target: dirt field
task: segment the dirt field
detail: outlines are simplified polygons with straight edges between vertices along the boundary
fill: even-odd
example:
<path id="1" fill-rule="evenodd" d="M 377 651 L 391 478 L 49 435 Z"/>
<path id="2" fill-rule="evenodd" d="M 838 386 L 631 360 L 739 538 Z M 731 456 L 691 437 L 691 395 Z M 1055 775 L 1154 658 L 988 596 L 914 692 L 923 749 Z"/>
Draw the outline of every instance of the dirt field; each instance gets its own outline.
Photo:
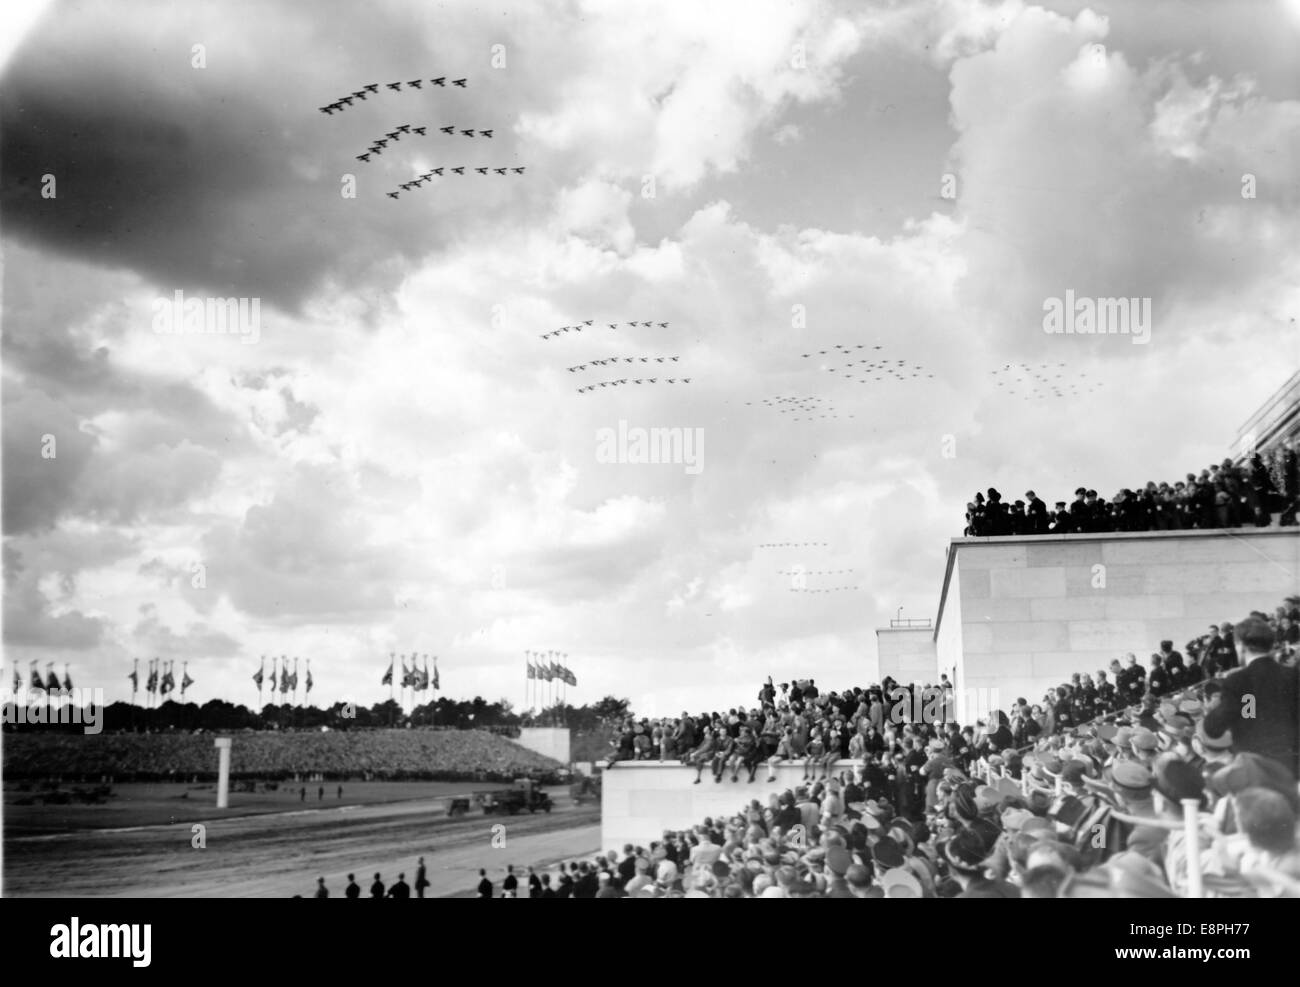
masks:
<path id="1" fill-rule="evenodd" d="M 284 793 L 231 795 L 232 809 L 218 814 L 213 793 L 190 790 L 188 799 L 177 798 L 188 786 L 121 786 L 152 790 L 127 792 L 106 806 L 12 806 L 6 791 L 3 884 L 0 890 L 5 896 L 138 897 L 285 897 L 313 895 L 317 877 L 324 876 L 332 897 L 342 897 L 347 873 L 354 872 L 365 894 L 377 870 L 390 885 L 400 870 L 412 884 L 418 855 L 426 857 L 431 897 L 471 897 L 482 866 L 499 886 L 506 864 L 543 866 L 596 853 L 599 848 L 599 808 L 589 804 L 575 808 L 564 789 L 549 790 L 557 806 L 551 815 L 484 816 L 477 808 L 466 817 L 446 818 L 446 796 L 474 789 L 474 785 L 439 783 L 369 783 L 381 787 L 366 793 L 361 782 L 352 784 L 341 803 L 327 784 L 327 799 L 313 803 L 316 786 L 309 786 L 309 801 Z M 193 848 L 195 823 L 204 825 L 206 848 Z M 493 847 L 494 826 L 501 824 L 504 839 L 505 847 Z"/>

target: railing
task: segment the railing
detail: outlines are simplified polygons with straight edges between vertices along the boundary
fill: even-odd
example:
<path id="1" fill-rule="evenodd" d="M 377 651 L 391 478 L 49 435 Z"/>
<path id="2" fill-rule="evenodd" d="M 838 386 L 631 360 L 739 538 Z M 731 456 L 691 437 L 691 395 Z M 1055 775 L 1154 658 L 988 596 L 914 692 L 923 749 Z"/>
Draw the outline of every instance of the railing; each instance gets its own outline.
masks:
<path id="1" fill-rule="evenodd" d="M 903 618 L 901 619 L 890 619 L 890 625 L 891 629 L 904 628 L 930 628 L 933 621 L 929 618 Z"/>

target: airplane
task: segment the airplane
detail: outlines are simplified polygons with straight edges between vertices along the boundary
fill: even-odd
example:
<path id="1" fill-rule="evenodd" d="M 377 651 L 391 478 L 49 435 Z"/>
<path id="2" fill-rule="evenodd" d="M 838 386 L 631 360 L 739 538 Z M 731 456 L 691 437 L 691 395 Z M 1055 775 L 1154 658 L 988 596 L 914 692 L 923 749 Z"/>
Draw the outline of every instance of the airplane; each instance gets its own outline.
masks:
<path id="1" fill-rule="evenodd" d="M 400 141 L 400 132 L 394 131 L 395 132 L 390 132 L 385 135 L 387 137 L 391 140 L 396 141 Z"/>
<path id="2" fill-rule="evenodd" d="M 396 199 L 399 197 L 399 193 L 395 192 L 385 193 L 390 197 Z"/>
<path id="3" fill-rule="evenodd" d="M 467 79 L 463 78 L 457 80 L 453 80 L 453 85 L 458 87 L 465 88 L 466 86 Z"/>
<path id="4" fill-rule="evenodd" d="M 668 378 L 666 382 L 671 384 L 676 382 L 676 378 Z"/>
<path id="5" fill-rule="evenodd" d="M 370 155 L 371 154 L 367 153 L 356 156 L 356 159 L 363 162 L 368 162 Z"/>
<path id="6" fill-rule="evenodd" d="M 380 147 L 386 147 L 388 142 L 387 140 L 375 140 L 374 145 Z"/>
<path id="7" fill-rule="evenodd" d="M 334 108 L 332 104 L 318 108 L 319 111 L 327 115 L 332 115 Z"/>
<path id="8" fill-rule="evenodd" d="M 503 168 L 495 168 L 495 172 L 501 175 L 506 175 L 508 170 L 509 169 Z"/>
<path id="9" fill-rule="evenodd" d="M 658 323 L 659 327 L 667 328 L 669 324 L 666 322 L 662 322 L 664 323 Z"/>
<path id="10" fill-rule="evenodd" d="M 455 174 L 462 175 L 464 174 L 464 167 L 455 167 L 451 169 Z"/>
<path id="11" fill-rule="evenodd" d="M 410 125 L 401 125 L 395 129 L 401 133 L 409 133 L 410 129 Z"/>
<path id="12" fill-rule="evenodd" d="M 583 324 L 586 326 L 591 326 L 592 324 L 592 320 L 585 320 Z"/>
<path id="13" fill-rule="evenodd" d="M 655 383 L 659 379 L 655 378 L 652 378 L 648 379 L 650 383 Z"/>
<path id="14" fill-rule="evenodd" d="M 617 324 L 609 324 L 609 328 L 613 329 L 617 329 Z"/>
<path id="15" fill-rule="evenodd" d="M 411 186 L 411 183 L 403 183 L 398 186 L 402 189 L 409 191 Z"/>
<path id="16" fill-rule="evenodd" d="M 354 99 L 350 96 L 342 98 L 337 102 L 350 106 Z"/>
<path id="17" fill-rule="evenodd" d="M 444 86 L 445 82 L 445 77 L 438 77 L 429 81 L 438 86 Z"/>
<path id="18" fill-rule="evenodd" d="M 657 363 L 658 362 L 663 363 L 665 358 L 661 357 L 657 357 L 659 358 L 655 358 Z"/>
<path id="19" fill-rule="evenodd" d="M 376 93 L 378 88 L 378 84 L 369 84 L 363 87 L 366 91 L 367 90 L 372 93 Z"/>
<path id="20" fill-rule="evenodd" d="M 525 171 L 523 167 L 516 167 L 512 169 L 516 174 L 521 174 Z"/>
<path id="21" fill-rule="evenodd" d="M 388 84 L 387 88 L 388 88 L 394 91 L 400 91 L 401 85 L 401 81 L 393 83 Z"/>
<path id="22" fill-rule="evenodd" d="M 674 362 L 678 361 L 680 357 L 676 356 L 672 356 L 668 358 Z"/>
<path id="23" fill-rule="evenodd" d="M 443 167 L 439 167 L 432 170 L 431 174 L 435 174 L 441 176 L 443 172 Z"/>
<path id="24" fill-rule="evenodd" d="M 460 132 L 467 136 L 472 138 L 474 135 L 474 129 L 464 129 Z"/>
<path id="25" fill-rule="evenodd" d="M 427 127 L 413 127 L 413 132 L 421 136 L 425 135 Z"/>
<path id="26" fill-rule="evenodd" d="M 406 83 L 410 87 L 417 88 L 417 89 L 421 88 L 422 82 L 421 78 L 420 79 L 412 80 Z"/>
<path id="27" fill-rule="evenodd" d="M 489 168 L 476 168 L 475 170 L 479 173 L 485 175 L 488 173 Z"/>
<path id="28" fill-rule="evenodd" d="M 567 368 L 569 372 L 576 372 L 577 368 L 575 367 L 569 367 L 571 368 Z"/>
<path id="29" fill-rule="evenodd" d="M 490 138 L 493 136 L 493 130 L 480 130 L 479 132 L 481 136 L 484 136 Z"/>
<path id="30" fill-rule="evenodd" d="M 682 382 L 688 383 L 692 380 L 689 378 L 682 378 Z"/>
<path id="31" fill-rule="evenodd" d="M 362 91 L 357 91 L 352 94 L 355 98 L 364 101 L 367 97 L 366 90 L 360 90 Z"/>
<path id="32" fill-rule="evenodd" d="M 455 126 L 449 126 L 440 128 L 441 132 L 448 134 L 454 134 L 455 130 Z"/>

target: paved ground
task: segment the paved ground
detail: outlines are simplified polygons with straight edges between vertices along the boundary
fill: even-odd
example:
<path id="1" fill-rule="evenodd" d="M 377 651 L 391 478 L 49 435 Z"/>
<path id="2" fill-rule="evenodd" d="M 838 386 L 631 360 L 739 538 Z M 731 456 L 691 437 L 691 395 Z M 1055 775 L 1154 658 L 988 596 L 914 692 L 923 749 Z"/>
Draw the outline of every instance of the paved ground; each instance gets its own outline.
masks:
<path id="1" fill-rule="evenodd" d="M 599 808 L 590 804 L 575 808 L 564 789 L 555 789 L 556 811 L 507 817 L 485 816 L 477 809 L 469 816 L 447 819 L 444 798 L 423 798 L 383 804 L 324 807 L 202 820 L 206 848 L 193 848 L 195 822 L 5 836 L 2 892 L 5 896 L 142 897 L 288 897 L 313 894 L 318 876 L 324 876 L 332 896 L 341 896 L 350 870 L 366 891 L 377 870 L 390 885 L 400 870 L 412 884 L 418 855 L 426 857 L 431 897 L 472 896 L 480 867 L 488 868 L 498 886 L 507 863 L 523 869 L 591 855 L 599 849 Z"/>

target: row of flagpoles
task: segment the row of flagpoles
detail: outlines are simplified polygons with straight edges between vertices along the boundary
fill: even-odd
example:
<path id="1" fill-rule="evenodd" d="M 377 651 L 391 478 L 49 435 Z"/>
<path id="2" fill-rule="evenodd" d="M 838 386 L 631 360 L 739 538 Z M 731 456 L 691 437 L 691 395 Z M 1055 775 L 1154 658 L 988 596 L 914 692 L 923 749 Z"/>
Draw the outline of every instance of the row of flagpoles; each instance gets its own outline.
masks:
<path id="1" fill-rule="evenodd" d="M 277 691 L 281 694 L 281 706 L 285 702 L 284 698 L 287 693 L 292 704 L 297 705 L 298 673 L 298 657 L 293 658 L 293 672 L 289 670 L 289 657 L 283 656 L 272 656 L 272 669 L 270 677 L 270 691 L 273 701 Z M 259 670 L 251 676 L 258 689 L 258 708 L 262 707 L 262 697 L 265 679 L 265 656 L 262 656 Z M 306 675 L 303 701 L 306 702 L 314 684 L 310 664 L 310 657 L 306 662 Z"/>
<path id="2" fill-rule="evenodd" d="M 568 654 L 554 651 L 525 651 L 526 665 L 526 696 L 530 708 L 540 702 L 542 709 L 555 704 L 556 700 L 563 702 L 566 690 L 565 686 L 577 686 L 577 679 L 573 672 L 555 658 L 567 660 Z M 543 698 L 542 692 L 550 693 L 547 697 Z M 541 684 L 549 683 L 549 690 Z M 556 683 L 559 684 L 558 697 Z"/>
<path id="3" fill-rule="evenodd" d="M 437 655 L 433 656 L 432 678 L 430 674 L 428 653 L 423 655 L 423 668 L 419 667 L 421 655 L 415 653 L 400 656 L 401 668 L 400 686 L 401 690 L 400 705 L 406 707 L 406 690 L 411 690 L 411 700 L 414 702 L 416 692 L 423 692 L 431 688 L 436 691 L 440 689 L 440 684 L 437 663 Z M 396 653 L 390 653 L 390 664 L 380 683 L 390 687 L 390 699 L 394 699 L 393 693 L 395 686 L 394 673 L 399 657 Z M 409 669 L 406 662 L 409 656 L 411 663 Z"/>
<path id="4" fill-rule="evenodd" d="M 151 706 L 176 689 L 177 684 L 174 672 L 175 660 L 155 659 L 148 661 L 148 670 L 144 688 L 146 695 L 146 706 Z M 132 704 L 135 704 L 140 685 L 139 659 L 135 659 L 133 671 L 127 676 L 132 684 Z M 184 702 L 185 692 L 195 683 L 188 671 L 188 662 L 183 662 L 182 677 L 178 686 Z"/>
<path id="5" fill-rule="evenodd" d="M 54 662 L 47 662 L 47 674 L 44 681 L 39 671 L 37 660 L 30 660 L 30 691 L 35 692 L 45 692 L 56 696 L 71 692 L 73 687 L 68 664 L 65 662 L 65 673 L 61 683 L 54 669 Z M 13 672 L 13 690 L 15 695 L 22 691 L 22 678 L 16 666 Z"/>

